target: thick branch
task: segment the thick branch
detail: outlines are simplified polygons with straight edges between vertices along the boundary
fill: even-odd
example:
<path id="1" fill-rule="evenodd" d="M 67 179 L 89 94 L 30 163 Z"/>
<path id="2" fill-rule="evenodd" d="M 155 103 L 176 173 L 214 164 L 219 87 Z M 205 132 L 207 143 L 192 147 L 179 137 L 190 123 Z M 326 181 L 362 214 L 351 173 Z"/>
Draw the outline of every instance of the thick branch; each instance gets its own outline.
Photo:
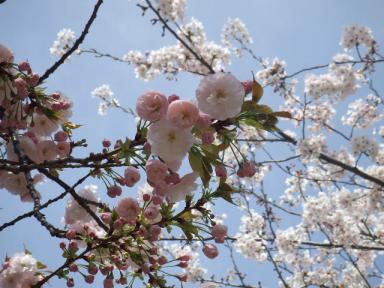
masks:
<path id="1" fill-rule="evenodd" d="M 10 226 L 14 225 L 18 222 L 26 218 L 30 217 L 34 215 L 34 210 L 31 211 L 17 217 L 11 221 L 7 222 L 0 226 L 0 231 L 1 231 Z M 61 194 L 54 198 L 49 200 L 40 206 L 40 210 L 47 208 L 50 205 L 65 197 L 68 194 L 69 190 L 65 190 L 65 191 L 61 193 Z M 88 174 L 78 180 L 70 189 L 74 189 L 88 178 L 90 174 L 88 172 Z"/>

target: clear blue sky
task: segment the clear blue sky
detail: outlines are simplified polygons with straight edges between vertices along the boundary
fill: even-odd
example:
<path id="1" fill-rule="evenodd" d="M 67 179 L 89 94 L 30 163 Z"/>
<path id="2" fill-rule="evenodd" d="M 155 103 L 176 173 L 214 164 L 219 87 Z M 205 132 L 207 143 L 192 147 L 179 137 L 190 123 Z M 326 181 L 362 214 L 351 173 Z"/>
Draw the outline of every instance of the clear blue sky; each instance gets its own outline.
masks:
<path id="1" fill-rule="evenodd" d="M 203 22 L 209 39 L 219 42 L 221 29 L 228 17 L 239 17 L 246 23 L 254 40 L 252 47 L 256 54 L 263 57 L 278 57 L 287 61 L 289 71 L 293 72 L 307 66 L 328 63 L 335 54 L 342 51 L 339 45 L 341 30 L 347 25 L 356 23 L 371 27 L 378 42 L 384 44 L 384 2 L 380 0 L 361 1 L 357 0 L 279 0 L 190 0 L 187 18 L 195 17 Z M 153 82 L 145 82 L 135 78 L 132 67 L 102 59 L 94 59 L 87 54 L 81 57 L 73 56 L 71 61 L 60 68 L 44 85 L 52 92 L 58 90 L 63 92 L 75 102 L 74 115 L 71 121 L 84 125 L 74 137 L 88 139 L 89 147 L 88 152 L 100 149 L 100 142 L 106 136 L 112 139 L 128 137 L 134 133 L 133 119 L 122 113 L 110 110 L 107 117 L 102 117 L 97 114 L 98 100 L 91 98 L 91 91 L 102 84 L 109 84 L 123 106 L 134 107 L 137 96 L 150 88 L 162 91 L 168 95 L 175 93 L 189 99 L 193 98 L 198 81 L 196 77 L 180 76 L 178 81 L 170 82 L 161 77 Z M 56 37 L 57 32 L 63 28 L 70 28 L 79 35 L 94 5 L 95 0 L 36 0 L 32 1 L 18 0 L 9 0 L 0 6 L 0 42 L 13 49 L 17 61 L 28 59 L 35 71 L 42 74 L 55 60 L 49 53 L 49 49 Z M 135 5 L 136 1 L 116 0 L 105 2 L 94 25 L 82 46 L 84 48 L 93 48 L 119 56 L 130 50 L 149 50 L 176 42 L 168 36 L 161 38 L 161 28 L 150 24 L 150 16 L 141 17 L 141 12 Z M 46 263 L 53 269 L 61 263 L 60 252 L 57 248 L 59 241 L 50 239 L 48 233 L 31 219 L 22 222 L 2 233 L 0 237 L 0 256 L 10 255 L 23 249 L 23 244 L 40 260 Z M 32 204 L 20 203 L 18 198 L 0 189 L 1 197 L 0 223 L 6 221 L 23 212 L 32 209 Z M 276 287 L 273 275 L 265 272 L 272 270 L 261 267 L 250 261 L 248 266 L 249 284 L 256 280 L 264 281 L 267 287 Z M 258 66 L 248 58 L 235 60 L 229 70 L 240 79 L 248 79 L 252 70 L 258 70 Z M 216 272 L 230 268 L 230 263 L 221 258 L 214 261 L 203 261 L 207 268 Z M 63 205 L 57 205 L 47 211 L 48 220 L 59 225 L 64 211 Z M 53 186 L 46 184 L 41 190 L 44 198 L 58 193 Z M 77 171 L 73 171 L 65 175 L 69 183 L 78 177 Z M 65 287 L 65 282 L 54 280 L 51 287 Z M 276 101 L 266 94 L 266 101 L 273 106 Z M 283 191 L 283 182 L 272 188 Z"/>

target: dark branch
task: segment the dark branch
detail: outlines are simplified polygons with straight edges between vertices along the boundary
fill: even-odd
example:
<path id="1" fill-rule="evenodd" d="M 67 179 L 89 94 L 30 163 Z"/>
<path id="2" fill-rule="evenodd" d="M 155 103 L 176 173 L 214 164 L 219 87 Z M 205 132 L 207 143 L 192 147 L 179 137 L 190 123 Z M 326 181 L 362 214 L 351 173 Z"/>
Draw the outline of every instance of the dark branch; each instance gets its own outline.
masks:
<path id="1" fill-rule="evenodd" d="M 75 42 L 72 48 L 71 48 L 56 62 L 49 68 L 46 70 L 44 74 L 40 77 L 39 84 L 40 84 L 45 80 L 61 66 L 69 56 L 75 52 L 79 47 L 84 40 L 89 31 L 90 28 L 97 16 L 97 13 L 100 7 L 103 2 L 103 0 L 98 0 L 89 19 L 86 24 L 80 36 Z"/>

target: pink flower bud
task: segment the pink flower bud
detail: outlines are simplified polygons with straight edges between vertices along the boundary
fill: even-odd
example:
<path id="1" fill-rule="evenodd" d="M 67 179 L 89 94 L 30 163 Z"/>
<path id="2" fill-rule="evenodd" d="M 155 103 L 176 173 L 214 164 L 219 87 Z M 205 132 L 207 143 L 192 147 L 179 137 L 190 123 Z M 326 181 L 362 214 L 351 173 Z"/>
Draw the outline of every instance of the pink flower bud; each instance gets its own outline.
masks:
<path id="1" fill-rule="evenodd" d="M 164 265 L 169 262 L 168 261 L 168 260 L 166 256 L 162 256 L 158 258 L 158 262 L 160 265 Z"/>
<path id="2" fill-rule="evenodd" d="M 140 173 L 138 169 L 132 166 L 130 166 L 126 168 L 124 172 L 124 177 L 126 181 L 125 182 L 128 187 L 133 187 L 140 179 Z"/>
<path id="3" fill-rule="evenodd" d="M 72 229 L 71 229 L 67 231 L 66 236 L 68 239 L 72 239 L 76 237 L 76 230 Z"/>
<path id="4" fill-rule="evenodd" d="M 62 142 L 66 141 L 68 139 L 68 135 L 67 133 L 63 131 L 58 131 L 60 132 L 55 133 L 54 137 L 55 141 Z"/>
<path id="5" fill-rule="evenodd" d="M 92 263 L 90 265 L 89 263 L 88 269 L 88 273 L 92 275 L 96 275 L 98 273 L 98 269 L 96 265 Z"/>
<path id="6" fill-rule="evenodd" d="M 94 275 L 87 275 L 85 278 L 85 282 L 89 284 L 92 284 L 93 283 L 95 278 Z"/>
<path id="7" fill-rule="evenodd" d="M 240 177 L 250 177 L 254 176 L 257 171 L 257 170 L 256 166 L 254 162 L 250 162 L 248 161 L 244 163 L 243 164 L 238 171 L 237 174 Z"/>
<path id="8" fill-rule="evenodd" d="M 151 146 L 147 141 L 143 146 L 143 152 L 147 155 L 149 156 L 151 153 Z"/>
<path id="9" fill-rule="evenodd" d="M 178 100 L 181 98 L 177 95 L 175 94 L 171 94 L 173 95 L 168 96 L 168 103 L 170 104 L 174 101 Z"/>
<path id="10" fill-rule="evenodd" d="M 214 132 L 210 131 L 204 131 L 202 135 L 202 143 L 205 144 L 211 144 L 213 143 L 215 139 Z"/>
<path id="11" fill-rule="evenodd" d="M 31 71 L 31 69 L 30 65 L 28 61 L 23 61 L 19 63 L 18 66 L 21 71 L 27 71 L 27 72 Z"/>
<path id="12" fill-rule="evenodd" d="M 107 212 L 105 212 L 101 214 L 101 219 L 104 223 L 109 224 L 111 221 L 112 220 L 111 213 Z"/>
<path id="13" fill-rule="evenodd" d="M 68 250 L 69 250 L 73 252 L 77 252 L 79 248 L 78 249 L 78 245 L 76 241 L 70 241 L 70 243 L 68 245 Z"/>
<path id="14" fill-rule="evenodd" d="M 166 96 L 158 92 L 154 91 L 150 91 L 140 96 L 137 101 L 136 105 L 136 109 L 137 113 L 142 119 L 150 121 L 156 121 L 161 119 L 166 114 L 168 107 L 168 101 Z"/>
<path id="15" fill-rule="evenodd" d="M 151 197 L 149 194 L 143 194 L 143 196 L 142 197 L 144 202 L 146 202 L 150 201 Z"/>
<path id="16" fill-rule="evenodd" d="M 40 78 L 41 77 L 37 74 L 35 73 L 28 79 L 28 84 L 29 82 L 30 86 L 34 87 L 38 85 Z"/>
<path id="17" fill-rule="evenodd" d="M 188 255 L 184 255 L 178 258 L 181 262 L 182 261 L 186 262 L 190 260 L 190 256 Z"/>
<path id="18" fill-rule="evenodd" d="M 211 116 L 208 115 L 204 113 L 200 112 L 199 115 L 199 116 L 195 124 L 196 127 L 200 129 L 202 129 L 210 127 L 212 119 Z"/>
<path id="19" fill-rule="evenodd" d="M 102 142 L 103 147 L 107 148 L 111 146 L 111 141 L 108 139 L 104 139 Z"/>
<path id="20" fill-rule="evenodd" d="M 116 185 L 111 185 L 113 186 L 108 187 L 107 195 L 111 197 L 111 198 L 115 198 L 116 196 L 120 196 L 122 193 L 122 189 L 121 187 Z"/>
<path id="21" fill-rule="evenodd" d="M 59 247 L 64 250 L 65 248 L 66 250 L 66 244 L 64 242 L 60 242 Z"/>
<path id="22" fill-rule="evenodd" d="M 77 272 L 78 270 L 78 266 L 74 263 L 73 263 L 69 265 L 69 271 L 73 272 Z"/>
<path id="23" fill-rule="evenodd" d="M 105 288 L 113 288 L 114 286 L 113 279 L 107 278 L 106 278 L 103 283 L 104 287 Z"/>
<path id="24" fill-rule="evenodd" d="M 52 94 L 52 98 L 57 99 L 55 100 L 59 100 L 61 97 L 61 96 L 59 92 L 56 92 Z"/>
<path id="25" fill-rule="evenodd" d="M 223 243 L 226 236 L 227 236 L 228 230 L 227 226 L 220 224 L 216 224 L 216 225 L 212 227 L 212 235 L 215 239 L 215 242 L 218 243 Z"/>
<path id="26" fill-rule="evenodd" d="M 213 259 L 217 257 L 219 253 L 217 247 L 213 244 L 206 244 L 203 248 L 203 252 L 207 258 L 208 257 L 209 259 Z"/>
<path id="27" fill-rule="evenodd" d="M 69 278 L 66 283 L 67 287 L 74 287 L 75 285 L 74 279 L 73 278 Z"/>
<path id="28" fill-rule="evenodd" d="M 222 178 L 227 178 L 227 171 L 224 165 L 219 165 L 215 167 L 215 173 L 217 177 Z"/>
<path id="29" fill-rule="evenodd" d="M 240 83 L 243 85 L 244 89 L 246 95 L 252 92 L 253 81 L 251 80 L 247 80 Z"/>

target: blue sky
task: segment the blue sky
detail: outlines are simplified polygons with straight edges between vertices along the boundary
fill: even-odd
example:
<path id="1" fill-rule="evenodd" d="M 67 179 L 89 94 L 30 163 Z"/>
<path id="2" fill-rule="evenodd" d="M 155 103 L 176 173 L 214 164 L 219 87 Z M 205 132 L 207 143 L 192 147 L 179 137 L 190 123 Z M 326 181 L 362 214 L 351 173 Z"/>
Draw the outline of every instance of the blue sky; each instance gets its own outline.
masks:
<path id="1" fill-rule="evenodd" d="M 384 2 L 380 0 L 361 1 L 357 0 L 279 0 L 240 0 L 236 1 L 224 0 L 190 0 L 186 21 L 192 16 L 204 22 L 208 39 L 219 42 L 221 29 L 228 17 L 239 17 L 246 23 L 254 40 L 252 47 L 256 54 L 263 57 L 277 57 L 286 60 L 290 73 L 308 66 L 328 63 L 335 54 L 342 52 L 339 43 L 342 30 L 346 25 L 357 23 L 371 27 L 379 43 L 384 43 L 384 19 L 382 14 Z M 132 136 L 134 132 L 134 123 L 132 118 L 118 111 L 110 110 L 107 117 L 102 117 L 97 114 L 98 100 L 91 98 L 91 91 L 102 84 L 109 84 L 122 105 L 133 108 L 137 97 L 150 88 L 159 90 L 169 95 L 174 93 L 188 99 L 194 98 L 195 90 L 199 81 L 197 77 L 182 75 L 175 81 L 170 82 L 161 77 L 155 81 L 147 82 L 136 79 L 132 67 L 104 59 L 94 59 L 89 55 L 73 56 L 71 61 L 62 66 L 44 85 L 48 91 L 61 91 L 74 101 L 74 114 L 72 121 L 83 125 L 74 136 L 78 139 L 87 138 L 89 146 L 85 152 L 100 151 L 101 141 L 105 136 L 113 140 Z M 86 0 L 79 1 L 73 0 L 60 1 L 56 0 L 9 0 L 0 6 L 0 43 L 5 44 L 13 50 L 17 61 L 28 59 L 35 71 L 42 74 L 56 59 L 49 55 L 49 49 L 56 37 L 57 32 L 63 28 L 69 28 L 75 31 L 78 37 L 96 1 Z M 176 41 L 169 36 L 161 37 L 161 28 L 150 24 L 151 15 L 141 17 L 141 11 L 135 5 L 136 1 L 116 0 L 105 2 L 94 25 L 82 46 L 121 56 L 130 50 L 147 50 L 160 48 L 164 45 L 172 44 Z M 62 260 L 57 246 L 60 241 L 49 239 L 48 233 L 33 220 L 28 219 L 3 232 L 0 238 L 0 256 L 10 255 L 23 249 L 24 244 L 40 260 L 55 268 Z M 32 209 L 31 204 L 20 203 L 19 199 L 0 189 L 1 197 L 0 223 L 7 221 L 20 213 Z M 228 70 L 241 79 L 250 79 L 251 71 L 259 69 L 257 64 L 248 58 L 234 59 Z M 253 262 L 247 262 L 249 282 L 260 280 L 267 284 L 265 287 L 276 287 L 273 274 Z M 59 225 L 64 210 L 63 203 L 47 210 L 48 220 Z M 207 268 L 217 272 L 230 267 L 230 263 L 223 258 L 213 261 L 203 261 Z M 44 184 L 41 189 L 43 197 L 59 194 L 51 184 Z M 278 109 L 276 97 L 269 93 L 264 98 L 267 103 Z M 64 177 L 71 183 L 79 176 L 78 171 L 69 171 Z M 280 184 L 274 184 L 273 189 L 278 191 L 284 188 L 283 179 Z M 55 280 L 52 287 L 64 287 L 64 283 Z M 133 195 L 134 190 L 126 192 Z M 233 212 L 236 217 L 240 214 Z M 219 206 L 218 211 L 224 209 Z M 240 221 L 235 219 L 233 223 Z"/>

